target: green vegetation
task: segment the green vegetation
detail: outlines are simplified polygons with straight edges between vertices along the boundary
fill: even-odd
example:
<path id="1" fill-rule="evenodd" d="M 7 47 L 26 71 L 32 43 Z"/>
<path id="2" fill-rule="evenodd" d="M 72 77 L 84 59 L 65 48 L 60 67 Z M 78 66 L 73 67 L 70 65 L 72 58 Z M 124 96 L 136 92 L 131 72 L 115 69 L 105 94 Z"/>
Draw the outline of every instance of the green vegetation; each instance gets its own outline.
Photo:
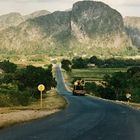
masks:
<path id="1" fill-rule="evenodd" d="M 85 86 L 87 93 L 100 97 L 107 99 L 116 100 L 121 100 L 125 101 L 127 100 L 126 95 L 128 93 L 132 94 L 131 101 L 136 102 L 140 102 L 140 67 L 133 67 L 128 69 L 124 68 L 103 68 L 85 69 L 73 69 L 70 75 L 72 79 L 71 80 L 72 84 L 75 80 L 80 79 L 84 79 L 86 83 Z"/>
<path id="2" fill-rule="evenodd" d="M 87 69 L 73 69 L 71 74 L 72 78 L 79 78 L 89 81 L 102 81 L 104 77 L 106 74 L 110 75 L 114 73 L 115 72 L 121 72 L 119 71 L 124 72 L 128 71 L 127 70 L 126 68 L 92 68 L 94 69 L 89 68 Z"/>
<path id="3" fill-rule="evenodd" d="M 76 69 L 83 68 L 91 67 L 95 66 L 93 67 L 108 68 L 126 68 L 132 66 L 139 66 L 140 64 L 140 60 L 138 59 L 114 59 L 116 58 L 102 59 L 98 58 L 95 56 L 91 56 L 93 57 L 83 59 L 82 57 L 77 57 L 72 59 L 72 68 Z"/>
<path id="4" fill-rule="evenodd" d="M 8 61 L 2 61 L 1 63 L 4 67 L 0 67 L 3 69 L 3 73 L 1 74 L 0 75 L 0 106 L 8 106 L 23 105 L 27 105 L 39 98 L 39 91 L 37 90 L 37 86 L 40 84 L 44 84 L 46 88 L 45 94 L 49 89 L 50 91 L 51 87 L 55 87 L 56 86 L 56 82 L 54 78 L 53 79 L 52 69 L 52 65 L 50 65 L 45 69 L 44 69 L 41 67 L 28 66 L 23 68 L 20 68 L 16 69 L 17 66 L 15 64 Z M 2 64 L 7 64 L 5 65 Z"/>
<path id="5" fill-rule="evenodd" d="M 126 59 L 117 59 L 113 58 L 105 59 L 100 59 L 95 56 L 91 56 L 93 57 L 83 59 L 82 57 L 77 57 L 72 59 L 72 61 L 68 60 L 69 64 L 71 64 L 72 70 L 71 76 L 73 79 L 82 78 L 86 80 L 95 81 L 99 81 L 103 80 L 103 78 L 106 74 L 110 75 L 116 72 L 126 72 L 128 67 L 137 66 L 139 66 L 140 64 L 140 60 Z"/>
<path id="6" fill-rule="evenodd" d="M 60 66 L 68 72 L 72 71 L 71 70 L 71 62 L 69 60 L 63 59 L 61 62 L 62 66 Z"/>
<path id="7" fill-rule="evenodd" d="M 4 62 L 0 62 L 0 70 L 1 68 L 4 72 L 9 73 L 14 73 L 16 70 L 17 66 L 15 64 L 8 61 L 2 61 Z"/>
<path id="8" fill-rule="evenodd" d="M 80 58 L 76 58 L 72 59 L 72 68 L 87 68 L 87 60 L 82 59 L 84 58 L 78 57 Z"/>
<path id="9" fill-rule="evenodd" d="M 140 102 L 140 93 L 139 95 L 140 89 L 140 67 L 131 67 L 133 68 L 129 68 L 125 73 L 120 72 L 112 74 L 112 76 L 106 76 L 105 79 L 106 82 L 105 87 L 109 88 L 113 90 L 115 94 L 115 98 L 119 100 L 126 100 L 126 93 L 130 93 L 132 96 L 132 101 L 136 102 Z"/>
<path id="10" fill-rule="evenodd" d="M 79 58 L 74 58 L 72 61 L 72 69 L 71 73 L 68 73 L 72 84 L 77 80 L 85 80 L 85 88 L 87 92 L 88 93 L 100 97 L 107 99 L 116 100 L 121 100 L 125 101 L 127 100 L 126 95 L 128 93 L 132 95 L 131 100 L 131 101 L 136 102 L 140 102 L 140 93 L 139 95 L 140 89 L 140 60 L 127 59 L 127 60 L 120 59 L 116 59 L 112 58 L 103 60 L 96 57 L 97 56 L 93 56 L 90 58 L 85 58 L 87 59 Z"/>

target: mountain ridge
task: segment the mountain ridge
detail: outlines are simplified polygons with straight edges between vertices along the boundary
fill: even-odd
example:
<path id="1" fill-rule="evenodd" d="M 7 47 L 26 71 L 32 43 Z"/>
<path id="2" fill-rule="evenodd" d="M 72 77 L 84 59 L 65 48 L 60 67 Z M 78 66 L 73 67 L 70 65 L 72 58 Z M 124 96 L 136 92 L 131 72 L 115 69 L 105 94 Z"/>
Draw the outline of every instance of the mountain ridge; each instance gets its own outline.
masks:
<path id="1" fill-rule="evenodd" d="M 50 12 L 46 10 L 40 10 L 38 11 L 37 11 L 27 15 L 21 15 L 20 13 L 16 12 L 12 12 L 7 14 L 1 15 L 0 16 L 0 30 L 3 30 L 9 27 L 13 26 L 17 26 L 21 23 L 26 21 L 26 20 L 34 18 L 40 16 L 50 14 Z"/>

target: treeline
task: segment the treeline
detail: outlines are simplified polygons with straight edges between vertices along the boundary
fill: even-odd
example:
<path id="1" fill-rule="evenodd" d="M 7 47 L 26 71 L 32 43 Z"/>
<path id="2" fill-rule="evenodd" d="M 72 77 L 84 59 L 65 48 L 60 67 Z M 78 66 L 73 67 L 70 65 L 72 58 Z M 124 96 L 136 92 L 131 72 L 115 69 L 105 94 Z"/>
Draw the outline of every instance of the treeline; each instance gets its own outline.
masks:
<path id="1" fill-rule="evenodd" d="M 100 59 L 95 56 L 92 56 L 92 57 L 86 60 L 88 64 L 94 64 L 99 67 L 110 68 L 120 68 L 132 66 L 140 66 L 140 60 L 128 59 L 117 59 L 113 58 L 105 59 L 104 60 Z"/>
<path id="2" fill-rule="evenodd" d="M 47 69 L 44 69 L 40 67 L 28 66 L 24 68 L 17 68 L 17 65 L 8 61 L 2 61 L 4 62 L 0 62 L 0 68 L 3 72 L 4 73 L 0 74 L 0 106 L 4 106 L 17 105 L 21 104 L 22 105 L 27 105 L 38 98 L 39 98 L 39 91 L 37 90 L 37 86 L 40 84 L 44 84 L 46 88 L 46 91 L 51 89 L 51 87 L 55 87 L 56 86 L 56 82 L 53 76 L 52 71 L 52 65 L 49 65 Z"/>
<path id="3" fill-rule="evenodd" d="M 140 66 L 140 60 L 126 59 L 127 60 L 123 59 L 114 59 L 116 58 L 103 59 L 105 60 L 97 58 L 96 56 L 91 56 L 93 57 L 83 59 L 82 57 L 73 58 L 72 60 L 68 60 L 66 59 L 62 60 L 62 68 L 66 69 L 66 71 L 70 71 L 72 67 L 74 69 L 84 68 L 93 67 L 93 66 L 95 67 L 110 68 L 121 68 L 135 66 Z"/>

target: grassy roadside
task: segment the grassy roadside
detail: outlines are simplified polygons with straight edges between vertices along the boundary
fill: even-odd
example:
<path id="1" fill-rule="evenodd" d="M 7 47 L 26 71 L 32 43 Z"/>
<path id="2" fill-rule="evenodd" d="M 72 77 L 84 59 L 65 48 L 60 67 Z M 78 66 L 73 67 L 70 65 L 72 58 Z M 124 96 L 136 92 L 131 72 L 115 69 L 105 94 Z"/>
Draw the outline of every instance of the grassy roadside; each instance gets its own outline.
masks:
<path id="1" fill-rule="evenodd" d="M 67 104 L 66 100 L 61 96 L 57 94 L 57 91 L 53 89 L 48 94 L 47 98 L 45 99 L 43 99 L 43 106 L 41 110 L 40 107 L 40 103 L 39 101 L 34 103 L 31 105 L 26 107 L 20 106 L 14 107 L 10 107 L 0 108 L 0 128 L 4 128 L 12 125 L 15 124 L 23 122 L 28 122 L 26 121 L 34 120 L 40 118 L 45 117 L 52 114 L 57 112 L 65 108 Z"/>

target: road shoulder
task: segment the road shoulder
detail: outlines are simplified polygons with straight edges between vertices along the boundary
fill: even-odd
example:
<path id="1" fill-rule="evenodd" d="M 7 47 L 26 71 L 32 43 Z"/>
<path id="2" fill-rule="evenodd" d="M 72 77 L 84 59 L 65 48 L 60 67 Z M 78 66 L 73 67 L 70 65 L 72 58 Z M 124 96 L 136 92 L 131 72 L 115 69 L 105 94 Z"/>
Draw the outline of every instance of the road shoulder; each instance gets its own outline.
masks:
<path id="1" fill-rule="evenodd" d="M 41 110 L 40 107 L 40 103 L 39 101 L 29 106 L 25 107 L 21 106 L 16 107 L 12 107 L 0 108 L 0 128 L 4 128 L 10 126 L 14 124 L 21 123 L 37 119 L 41 118 L 46 117 L 59 111 L 60 111 L 66 107 L 67 103 L 67 101 L 61 96 L 57 94 L 56 90 L 51 90 L 48 95 L 46 99 L 43 100 L 43 106 Z"/>

